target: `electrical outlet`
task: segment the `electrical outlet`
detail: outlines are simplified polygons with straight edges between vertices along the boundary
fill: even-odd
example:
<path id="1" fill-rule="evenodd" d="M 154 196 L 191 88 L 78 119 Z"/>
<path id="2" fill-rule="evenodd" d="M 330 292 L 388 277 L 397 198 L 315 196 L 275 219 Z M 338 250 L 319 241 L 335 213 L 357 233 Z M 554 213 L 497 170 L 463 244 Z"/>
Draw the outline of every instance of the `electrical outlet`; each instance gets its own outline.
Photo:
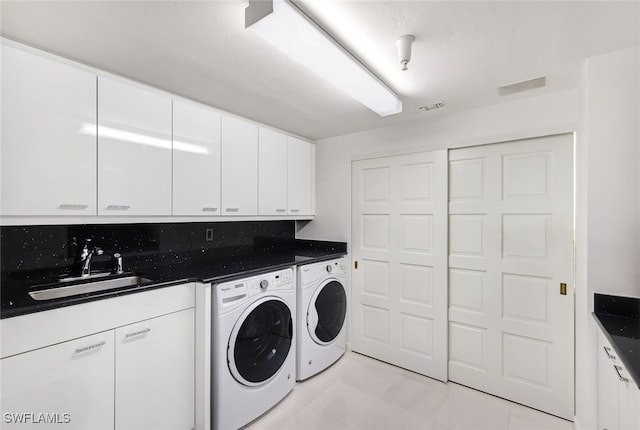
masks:
<path id="1" fill-rule="evenodd" d="M 212 228 L 206 228 L 205 231 L 205 241 L 207 241 L 209 242 L 214 240 L 214 232 Z"/>

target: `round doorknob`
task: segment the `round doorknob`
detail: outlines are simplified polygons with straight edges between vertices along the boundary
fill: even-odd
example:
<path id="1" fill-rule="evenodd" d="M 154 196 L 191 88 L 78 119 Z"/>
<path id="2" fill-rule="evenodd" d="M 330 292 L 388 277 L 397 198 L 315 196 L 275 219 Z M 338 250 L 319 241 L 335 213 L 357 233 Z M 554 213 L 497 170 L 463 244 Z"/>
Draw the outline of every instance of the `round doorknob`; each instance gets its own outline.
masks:
<path id="1" fill-rule="evenodd" d="M 268 280 L 264 279 L 260 281 L 260 287 L 262 290 L 266 290 L 269 285 L 269 284 Z"/>
<path id="2" fill-rule="evenodd" d="M 326 267 L 326 271 L 329 273 L 333 272 L 332 271 L 332 267 L 331 265 L 327 265 Z"/>

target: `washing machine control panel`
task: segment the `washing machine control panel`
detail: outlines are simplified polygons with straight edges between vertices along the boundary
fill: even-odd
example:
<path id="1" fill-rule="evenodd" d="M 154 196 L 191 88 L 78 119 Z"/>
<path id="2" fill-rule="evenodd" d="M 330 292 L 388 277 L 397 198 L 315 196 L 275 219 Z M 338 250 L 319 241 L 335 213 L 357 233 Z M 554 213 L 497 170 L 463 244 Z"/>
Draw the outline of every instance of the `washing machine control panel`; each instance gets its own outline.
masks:
<path id="1" fill-rule="evenodd" d="M 250 278 L 240 279 L 236 281 L 231 281 L 217 286 L 217 294 L 218 300 L 223 308 L 234 305 L 239 301 L 266 292 L 276 290 L 290 290 L 294 289 L 293 272 L 292 268 L 255 276 Z"/>

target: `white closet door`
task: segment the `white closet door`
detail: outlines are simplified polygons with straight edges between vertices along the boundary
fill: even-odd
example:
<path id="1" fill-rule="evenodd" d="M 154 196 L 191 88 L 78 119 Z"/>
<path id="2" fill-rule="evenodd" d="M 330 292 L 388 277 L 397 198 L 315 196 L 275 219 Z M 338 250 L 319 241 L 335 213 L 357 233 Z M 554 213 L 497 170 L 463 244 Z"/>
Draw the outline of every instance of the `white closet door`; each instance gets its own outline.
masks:
<path id="1" fill-rule="evenodd" d="M 352 169 L 352 240 L 353 260 L 359 265 L 352 273 L 352 349 L 356 351 L 390 363 L 443 381 L 447 379 L 447 220 L 446 212 L 447 168 L 447 151 L 436 151 L 353 162 Z"/>
<path id="2" fill-rule="evenodd" d="M 452 150 L 449 155 L 449 378 L 453 381 L 571 420 L 574 409 L 573 325 L 574 317 L 573 278 L 573 136 L 568 134 L 507 143 Z M 566 295 L 561 295 L 561 284 L 566 284 Z"/>

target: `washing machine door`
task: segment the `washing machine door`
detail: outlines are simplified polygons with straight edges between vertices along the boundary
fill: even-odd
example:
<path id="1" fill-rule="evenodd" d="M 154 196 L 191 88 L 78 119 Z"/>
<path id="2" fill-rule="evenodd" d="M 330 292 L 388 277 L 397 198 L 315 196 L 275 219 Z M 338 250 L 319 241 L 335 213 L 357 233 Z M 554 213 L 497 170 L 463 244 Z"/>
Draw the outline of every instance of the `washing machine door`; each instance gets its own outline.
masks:
<path id="1" fill-rule="evenodd" d="M 332 343 L 342 329 L 346 315 L 347 307 L 346 293 L 343 284 L 336 279 L 330 279 L 323 282 L 316 290 L 310 302 L 307 314 L 307 327 L 310 337 L 317 343 L 321 345 L 326 345 Z"/>
<path id="2" fill-rule="evenodd" d="M 288 305 L 281 299 L 277 297 L 265 297 L 255 302 L 244 311 L 236 323 L 229 339 L 227 351 L 229 368 L 234 378 L 239 382 L 245 385 L 252 386 L 260 385 L 267 382 L 279 371 L 286 359 L 292 346 L 293 332 L 291 312 Z"/>

